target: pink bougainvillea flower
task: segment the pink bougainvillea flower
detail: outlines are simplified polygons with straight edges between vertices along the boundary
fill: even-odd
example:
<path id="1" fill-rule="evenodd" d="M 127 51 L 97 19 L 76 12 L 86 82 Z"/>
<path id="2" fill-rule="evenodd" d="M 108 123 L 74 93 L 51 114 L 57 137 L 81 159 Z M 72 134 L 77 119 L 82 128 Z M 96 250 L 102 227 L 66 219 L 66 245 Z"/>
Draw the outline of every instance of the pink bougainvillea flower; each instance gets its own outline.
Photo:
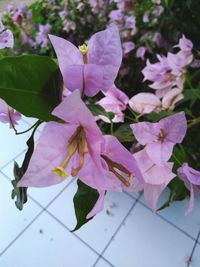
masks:
<path id="1" fill-rule="evenodd" d="M 48 122 L 45 127 L 42 133 L 32 157 L 27 171 L 18 184 L 21 187 L 25 186 L 40 187 L 44 187 L 56 184 L 61 182 L 68 176 L 79 177 L 79 179 L 89 186 L 101 191 L 106 190 L 119 191 L 122 187 L 122 183 L 126 183 L 125 177 L 123 181 L 123 175 L 118 174 L 118 171 L 123 171 L 126 175 L 126 165 L 122 166 L 119 156 L 117 162 L 111 157 L 108 150 L 106 150 L 106 142 L 97 125 L 93 116 L 82 101 L 80 97 L 80 91 L 76 90 L 61 103 L 53 112 L 54 115 L 63 120 L 63 123 L 53 122 Z M 134 160 L 130 152 L 126 151 L 126 157 L 129 153 L 132 160 L 129 175 L 132 170 L 135 170 L 134 165 Z M 115 147 L 115 153 L 121 153 L 122 149 L 126 149 L 120 144 L 118 144 L 117 151 Z"/>
<path id="2" fill-rule="evenodd" d="M 178 143 L 181 143 L 186 133 L 187 127 L 187 123 L 186 118 L 184 112 L 180 112 L 176 114 L 165 118 L 156 123 L 144 122 L 140 122 L 135 124 L 129 125 L 132 129 L 136 139 L 140 144 L 145 146 L 146 151 L 152 161 L 156 164 L 161 166 L 168 161 L 172 153 L 174 145 Z"/>
<path id="3" fill-rule="evenodd" d="M 133 111 L 134 111 L 140 114 L 146 114 L 150 113 L 154 111 L 156 112 L 160 111 L 161 107 L 161 102 L 159 98 L 155 95 L 151 93 L 139 93 L 131 98 L 129 101 L 129 105 Z"/>
<path id="4" fill-rule="evenodd" d="M 186 214 L 190 213 L 192 211 L 194 204 L 194 195 L 196 194 L 200 194 L 200 171 L 198 171 L 190 167 L 189 167 L 188 163 L 184 163 L 178 170 L 178 172 L 177 174 L 179 178 L 183 180 L 185 185 L 190 192 L 190 199 L 188 208 L 186 212 Z"/>
<path id="5" fill-rule="evenodd" d="M 0 49 L 9 48 L 13 48 L 14 44 L 14 39 L 13 34 L 10 30 L 6 29 L 5 28 L 3 24 L 0 19 Z"/>
<path id="6" fill-rule="evenodd" d="M 58 58 L 59 66 L 63 76 L 65 87 L 72 91 L 79 89 L 82 93 L 84 93 L 88 96 L 93 96 L 97 94 L 101 90 L 105 92 L 109 89 L 114 82 L 121 64 L 122 56 L 122 50 L 119 35 L 118 29 L 115 27 L 111 27 L 106 30 L 97 33 L 92 36 L 89 40 L 88 45 L 83 45 L 78 48 L 71 43 L 64 39 L 51 35 L 49 36 L 54 48 Z"/>
<path id="7" fill-rule="evenodd" d="M 123 45 L 124 54 L 126 54 L 130 52 L 135 48 L 135 44 L 131 41 L 126 41 L 128 42 L 124 42 Z"/>
<path id="8" fill-rule="evenodd" d="M 175 107 L 175 105 L 176 103 L 184 98 L 184 95 L 183 95 L 181 90 L 177 88 L 175 88 L 171 90 L 163 97 L 162 102 L 162 108 L 165 109 L 173 110 Z"/>
<path id="9" fill-rule="evenodd" d="M 134 157 L 118 140 L 116 137 L 108 135 L 107 135 L 103 137 L 105 141 L 102 146 L 102 157 L 106 163 L 108 170 L 118 177 L 118 179 L 127 187 L 131 186 L 130 185 L 130 179 L 134 177 L 136 177 L 139 182 L 142 183 L 143 181 L 143 177 Z"/>
<path id="10" fill-rule="evenodd" d="M 167 60 L 169 67 L 170 65 L 171 70 L 171 74 L 176 75 L 174 76 L 181 77 L 183 75 L 183 71 L 185 67 L 191 63 L 193 59 L 193 55 L 189 53 L 190 54 L 181 51 L 176 54 L 168 53 L 167 56 Z"/>
<path id="11" fill-rule="evenodd" d="M 175 47 L 179 47 L 182 51 L 187 52 L 191 52 L 191 51 L 193 48 L 193 42 L 192 44 L 191 40 L 187 39 L 184 35 L 181 36 L 183 37 L 179 39 L 179 41 L 178 45 L 173 46 Z"/>
<path id="12" fill-rule="evenodd" d="M 140 58 L 144 60 L 144 57 L 146 52 L 146 48 L 144 46 L 140 46 L 142 47 L 137 48 L 136 53 L 136 58 Z"/>
<path id="13" fill-rule="evenodd" d="M 17 24 L 21 24 L 22 20 L 22 15 L 18 12 L 14 13 L 14 15 L 12 17 L 12 19 L 13 23 Z"/>
<path id="14" fill-rule="evenodd" d="M 145 200 L 150 207 L 155 213 L 156 209 L 156 205 L 160 195 L 170 181 L 176 176 L 172 171 L 173 163 L 166 163 L 162 166 L 159 166 L 154 163 L 150 158 L 146 152 L 146 148 L 134 154 L 134 156 L 141 171 L 143 176 L 144 182 L 142 185 L 138 180 L 133 177 L 132 181 L 132 185 L 129 189 L 128 187 L 127 190 L 135 191 L 137 192 L 143 190 L 144 190 L 144 196 Z"/>
<path id="15" fill-rule="evenodd" d="M 112 85 L 110 89 L 105 93 L 104 92 L 105 97 L 104 97 L 99 101 L 96 103 L 102 106 L 107 112 L 111 112 L 115 113 L 115 115 L 112 121 L 115 123 L 122 122 L 124 121 L 124 115 L 122 111 L 124 111 L 128 102 L 129 99 L 126 94 L 117 88 L 116 87 L 115 85 Z M 101 119 L 108 123 L 110 123 L 110 120 L 106 117 L 101 115 L 96 118 Z"/>
<path id="16" fill-rule="evenodd" d="M 144 180 L 143 176 L 134 157 L 128 150 L 124 148 L 118 140 L 113 136 L 106 135 L 104 138 L 105 142 L 102 147 L 102 152 L 101 156 L 103 160 L 103 164 L 104 168 L 112 174 L 114 179 L 118 178 L 119 182 L 120 180 L 124 188 L 129 188 L 131 185 L 131 180 L 135 178 L 138 182 L 138 184 L 143 184 Z M 92 210 L 87 216 L 87 218 L 91 218 L 103 209 L 104 198 L 105 196 L 105 191 L 100 190 L 102 191 L 99 191 L 99 197 L 96 204 L 95 205 Z"/>
<path id="17" fill-rule="evenodd" d="M 157 55 L 159 62 L 157 62 L 153 64 L 148 61 L 150 60 L 147 60 L 147 62 L 146 66 L 143 70 L 142 72 L 144 76 L 144 81 L 148 80 L 154 83 L 149 85 L 152 89 L 156 90 L 156 95 L 161 98 L 172 89 L 175 88 L 179 88 L 177 89 L 183 90 L 183 86 L 185 81 L 185 70 L 188 65 L 192 63 L 193 59 L 193 55 L 192 55 L 191 51 L 185 51 L 187 47 L 182 47 L 183 43 L 181 46 L 184 50 L 182 50 L 175 54 L 172 53 L 168 53 L 167 56 L 168 57 Z"/>
<path id="18" fill-rule="evenodd" d="M 21 114 L 9 106 L 7 104 L 4 100 L 0 99 L 0 122 L 7 123 L 9 123 L 10 127 L 11 128 L 12 128 L 19 123 L 16 122 L 19 121 L 21 118 Z"/>

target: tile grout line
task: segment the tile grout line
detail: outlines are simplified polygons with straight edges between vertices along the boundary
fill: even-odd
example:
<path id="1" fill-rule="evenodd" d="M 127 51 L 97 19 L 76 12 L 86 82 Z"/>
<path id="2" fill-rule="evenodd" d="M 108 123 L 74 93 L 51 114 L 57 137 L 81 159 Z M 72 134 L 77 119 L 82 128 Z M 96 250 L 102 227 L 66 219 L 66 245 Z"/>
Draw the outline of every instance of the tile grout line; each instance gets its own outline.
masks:
<path id="1" fill-rule="evenodd" d="M 18 240 L 21 235 L 37 220 L 44 211 L 45 210 L 41 210 L 36 216 L 23 230 L 9 243 L 0 253 L 0 257 L 14 244 L 16 240 Z"/>
<path id="2" fill-rule="evenodd" d="M 63 227 L 70 232 L 70 229 L 65 225 L 56 217 L 50 212 L 47 210 L 50 205 L 69 187 L 75 180 L 73 179 L 54 197 L 45 207 L 42 205 L 35 199 L 30 195 L 28 195 L 31 200 L 42 209 L 38 215 L 19 233 L 8 245 L 0 254 L 0 258 L 19 238 L 32 224 L 41 214 L 45 212 L 53 219 Z M 74 233 L 70 233 L 74 236 L 92 251 L 98 256 L 100 256 L 101 255 L 88 244 L 77 235 Z M 0 170 L 0 173 L 9 181 L 11 181 L 7 175 Z M 112 265 L 108 260 L 103 257 L 102 257 L 106 262 L 112 266 Z"/>
<path id="3" fill-rule="evenodd" d="M 200 230 L 199 232 L 196 239 L 193 247 L 190 255 L 189 260 L 187 264 L 187 267 L 191 266 L 192 262 L 192 258 L 193 256 L 198 243 L 198 240 L 200 236 Z"/>
<path id="4" fill-rule="evenodd" d="M 196 239 L 188 233 L 182 229 L 180 228 L 176 225 L 170 221 L 160 214 L 158 213 L 154 214 L 157 216 L 167 223 L 173 227 L 177 230 L 179 231 L 185 235 L 189 238 L 194 241 L 196 241 Z M 138 202 L 144 207 L 149 210 L 151 211 L 152 210 L 141 201 L 139 200 Z M 133 199 L 135 199 L 134 197 L 129 194 L 128 195 L 125 191 L 126 195 L 127 195 Z M 198 242 L 199 244 L 199 241 Z"/>
<path id="5" fill-rule="evenodd" d="M 48 203 L 48 205 L 44 207 L 44 206 L 39 203 L 39 202 L 29 195 L 29 198 L 37 204 L 42 210 L 14 239 L 8 245 L 0 254 L 1 257 L 7 250 L 31 225 L 41 214 L 45 211 L 53 218 L 59 223 L 65 227 L 68 231 L 70 231 L 61 221 L 48 211 L 47 210 L 48 207 L 58 198 L 60 194 L 62 194 L 65 189 L 75 180 L 72 180 Z M 195 241 L 191 254 L 190 259 L 192 258 L 194 252 L 197 245 L 198 244 L 200 244 L 200 241 L 198 241 L 200 235 L 200 231 L 196 239 L 191 236 L 186 232 L 171 222 L 161 215 L 157 213 L 156 215 L 163 220 L 181 232 L 194 241 Z M 93 267 L 95 267 L 95 266 L 101 258 L 105 260 L 106 262 L 112 266 L 113 266 L 109 261 L 102 256 L 102 255 L 110 244 L 112 240 L 119 230 L 124 221 L 124 220 L 122 222 L 104 249 L 100 254 L 96 251 L 88 244 L 83 240 L 73 233 L 80 241 L 88 247 L 99 256 L 99 257 L 94 264 Z M 0 168 L 0 172 L 5 176 L 5 178 L 11 181 L 7 175 L 3 172 L 3 169 L 7 167 L 10 164 L 17 158 L 21 156 L 22 154 L 26 152 L 26 149 L 25 149 L 17 155 L 11 160 L 5 164 Z M 140 201 L 141 195 L 136 199 L 135 197 L 128 193 L 129 192 L 124 191 L 124 193 L 135 201 L 130 211 L 131 213 L 131 211 L 138 202 L 147 209 L 150 210 L 144 203 Z M 188 267 L 189 267 L 191 261 L 190 261 L 187 266 Z M 129 211 L 127 215 L 124 219 L 127 219 L 125 218 L 129 215 Z"/>
<path id="6" fill-rule="evenodd" d="M 46 213 L 47 213 L 56 221 L 60 224 L 74 236 L 87 247 L 97 255 L 97 256 L 102 258 L 108 263 L 112 266 L 113 266 L 109 261 L 98 253 L 98 251 L 97 251 L 92 247 L 85 241 L 83 239 L 73 232 L 71 232 L 71 230 L 61 221 L 54 215 L 49 211 L 45 209 Z"/>
<path id="7" fill-rule="evenodd" d="M 0 166 L 0 170 L 2 170 L 8 166 L 10 164 L 16 159 L 21 156 L 21 155 L 27 151 L 27 148 L 25 148 L 25 149 L 15 156 L 11 160 L 4 164 L 5 165 Z M 26 121 L 23 119 L 21 120 L 24 122 L 29 126 L 31 126 L 31 124 L 30 124 Z M 37 129 L 36 132 L 39 132 L 37 133 L 41 134 L 41 131 Z M 36 143 L 36 140 L 35 141 Z"/>
<path id="8" fill-rule="evenodd" d="M 43 211 L 47 213 L 50 217 L 56 221 L 63 227 L 67 230 L 80 241 L 87 247 L 96 254 L 98 255 L 96 256 L 100 256 L 100 254 L 86 242 L 81 238 L 73 232 L 61 221 L 54 215 L 48 210 L 48 208 L 59 196 L 59 195 L 63 193 L 72 182 L 74 182 L 74 180 L 72 180 L 57 196 L 50 202 L 45 207 L 40 204 L 37 200 L 30 196 L 29 196 L 32 201 L 36 204 L 43 209 Z M 112 266 L 113 266 L 108 260 L 103 257 L 102 257 L 104 260 Z"/>
<path id="9" fill-rule="evenodd" d="M 140 194 L 133 204 L 129 210 L 124 218 L 121 222 L 119 226 L 117 228 L 113 235 L 112 234 L 111 238 L 106 245 L 102 251 L 99 257 L 95 262 L 92 267 L 95 267 L 96 265 L 103 256 L 103 255 L 113 240 L 116 235 L 119 231 L 126 220 L 138 202 L 141 196 Z"/>
<path id="10" fill-rule="evenodd" d="M 16 241 L 17 241 L 22 234 L 31 226 L 36 219 L 38 219 L 43 212 L 46 211 L 45 207 L 44 207 L 36 200 L 29 195 L 30 199 L 42 209 L 30 223 L 15 237 L 6 247 L 1 253 L 0 251 L 0 258 L 15 242 Z M 53 203 L 57 198 L 74 180 L 72 180 L 51 200 L 47 206 L 47 207 Z M 8 176 L 1 171 L 0 172 L 5 178 L 6 179 L 10 181 L 11 181 Z"/>
<path id="11" fill-rule="evenodd" d="M 0 167 L 0 171 L 1 171 L 14 161 L 16 160 L 14 159 L 16 159 L 26 152 L 26 149 L 25 149 L 22 151 L 13 158 L 11 160 Z"/>

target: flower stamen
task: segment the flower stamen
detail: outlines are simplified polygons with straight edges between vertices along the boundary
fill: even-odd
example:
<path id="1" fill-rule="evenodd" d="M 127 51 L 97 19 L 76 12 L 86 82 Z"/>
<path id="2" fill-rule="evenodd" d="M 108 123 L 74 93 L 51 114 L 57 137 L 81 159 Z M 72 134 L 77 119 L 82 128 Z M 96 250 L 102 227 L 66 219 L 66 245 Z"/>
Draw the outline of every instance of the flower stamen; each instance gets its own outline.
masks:
<path id="1" fill-rule="evenodd" d="M 76 151 L 78 151 L 79 157 L 79 165 L 76 169 L 72 167 L 71 175 L 74 176 L 76 176 L 81 169 L 84 163 L 84 154 L 88 152 L 88 148 L 85 134 L 84 130 L 82 126 L 79 126 L 71 137 L 68 142 L 68 147 L 67 145 L 68 150 L 68 154 L 66 158 L 59 166 L 55 167 L 52 171 L 58 176 L 62 178 L 64 178 L 68 176 L 67 172 L 65 170 L 69 162 Z"/>
<path id="2" fill-rule="evenodd" d="M 113 161 L 106 156 L 105 155 L 101 155 L 102 158 L 104 159 L 108 166 L 110 172 L 111 171 L 126 187 L 130 187 L 131 186 L 130 181 L 130 180 L 132 177 L 133 176 L 130 171 L 129 171 L 122 165 L 118 163 Z M 128 175 L 128 180 L 121 174 L 122 173 L 124 173 L 127 177 Z M 121 173 L 120 173 L 118 172 L 116 171 L 119 170 Z"/>
<path id="3" fill-rule="evenodd" d="M 88 46 L 86 44 L 82 44 L 84 45 L 79 46 L 79 49 L 82 54 L 83 58 L 84 65 L 85 64 L 87 64 L 87 58 Z"/>

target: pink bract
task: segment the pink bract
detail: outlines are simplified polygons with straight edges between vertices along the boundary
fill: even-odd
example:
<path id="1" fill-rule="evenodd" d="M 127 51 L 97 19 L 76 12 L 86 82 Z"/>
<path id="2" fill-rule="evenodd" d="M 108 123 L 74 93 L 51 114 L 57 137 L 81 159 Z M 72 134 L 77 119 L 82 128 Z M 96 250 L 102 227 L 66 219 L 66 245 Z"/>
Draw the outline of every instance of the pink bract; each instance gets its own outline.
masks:
<path id="1" fill-rule="evenodd" d="M 177 174 L 179 178 L 183 180 L 185 185 L 190 192 L 190 199 L 188 208 L 186 212 L 186 214 L 190 213 L 192 211 L 194 204 L 194 197 L 195 193 L 196 193 L 200 194 L 200 187 L 199 189 L 200 183 L 200 171 L 198 171 L 192 168 L 187 164 L 189 163 L 184 163 L 178 170 Z"/>
<path id="2" fill-rule="evenodd" d="M 143 184 L 139 183 L 138 180 L 133 178 L 132 185 L 131 189 L 130 190 L 138 192 L 139 191 L 144 190 L 144 196 L 145 200 L 150 207 L 155 213 L 156 209 L 156 205 L 159 198 L 159 197 L 169 182 L 176 176 L 172 171 L 173 163 L 166 163 L 162 166 L 159 166 L 154 163 L 147 154 L 145 149 L 142 150 L 134 154 L 134 156 L 141 171 L 143 176 L 144 181 Z"/>
<path id="3" fill-rule="evenodd" d="M 184 112 L 180 112 L 176 114 L 165 118 L 156 123 L 145 122 L 141 122 L 134 124 L 130 125 L 133 131 L 134 136 L 140 144 L 145 146 L 146 151 L 149 156 L 154 163 L 161 166 L 167 162 L 171 156 L 173 150 L 174 144 L 181 143 L 186 133 L 187 127 L 187 123 L 186 118 Z"/>
<path id="4" fill-rule="evenodd" d="M 122 50 L 119 35 L 118 29 L 116 27 L 112 27 L 105 30 L 97 33 L 92 36 L 89 41 L 87 46 L 85 47 L 85 51 L 83 52 L 67 40 L 51 35 L 49 35 L 51 41 L 56 52 L 59 64 L 60 69 L 63 76 L 65 87 L 71 91 L 78 89 L 83 93 L 84 93 L 88 96 L 93 96 L 97 94 L 101 90 L 105 92 L 109 89 L 114 82 L 120 67 L 122 59 Z"/>
<path id="5" fill-rule="evenodd" d="M 10 127 L 11 128 L 12 128 L 16 125 L 17 125 L 19 120 L 21 119 L 21 115 L 20 113 L 16 111 L 8 105 L 7 104 L 4 100 L 0 99 L 0 122 L 7 123 L 9 123 Z"/>

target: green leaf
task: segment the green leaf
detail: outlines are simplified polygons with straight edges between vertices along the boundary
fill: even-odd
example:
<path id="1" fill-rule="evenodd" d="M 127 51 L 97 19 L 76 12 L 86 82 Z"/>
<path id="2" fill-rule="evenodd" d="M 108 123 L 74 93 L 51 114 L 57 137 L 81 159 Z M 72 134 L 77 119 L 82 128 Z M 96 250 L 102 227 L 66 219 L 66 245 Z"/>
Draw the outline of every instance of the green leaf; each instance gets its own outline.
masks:
<path id="1" fill-rule="evenodd" d="M 132 142 L 134 141 L 134 137 L 132 133 L 132 131 L 129 124 L 127 123 L 125 123 L 121 125 L 120 126 L 114 133 L 114 136 L 117 137 L 120 142 Z"/>
<path id="2" fill-rule="evenodd" d="M 104 108 L 101 106 L 97 104 L 87 104 L 87 106 L 94 116 L 102 115 L 107 117 L 111 122 L 113 118 L 114 118 L 115 114 L 111 112 L 106 112 Z"/>
<path id="3" fill-rule="evenodd" d="M 28 148 L 22 165 L 20 168 L 19 166 L 15 161 L 14 166 L 14 175 L 15 179 L 12 182 L 13 188 L 14 188 L 12 192 L 12 199 L 16 198 L 15 204 L 18 209 L 21 210 L 23 209 L 23 205 L 27 202 L 28 198 L 27 197 L 27 188 L 25 187 L 17 187 L 17 184 L 21 179 L 24 174 L 28 168 L 29 163 L 34 150 L 34 135 L 36 130 L 40 123 L 38 123 L 34 129 L 30 137 L 27 142 L 27 144 Z"/>
<path id="4" fill-rule="evenodd" d="M 176 177 L 169 183 L 168 188 L 170 189 L 170 193 L 168 198 L 167 201 L 156 211 L 159 211 L 165 208 L 170 206 L 174 201 L 179 201 L 183 200 L 188 197 L 189 193 L 189 192 L 185 186 L 183 181 Z"/>
<path id="5" fill-rule="evenodd" d="M 73 200 L 74 204 L 75 211 L 77 222 L 77 224 L 73 231 L 75 231 L 82 227 L 82 226 L 90 220 L 93 218 L 87 219 L 86 218 L 87 214 L 92 210 L 98 199 L 99 195 L 98 191 L 88 186 L 81 181 L 79 179 L 77 182 L 78 188 Z"/>
<path id="6" fill-rule="evenodd" d="M 62 80 L 60 72 L 58 67 L 56 63 L 51 59 L 47 57 L 38 56 L 34 55 L 23 55 L 25 56 L 11 57 L 7 57 L 0 59 L 0 71 L 1 75 L 0 84 L 0 98 L 4 99 L 8 104 L 26 116 L 31 117 L 35 117 L 39 119 L 44 121 L 55 120 L 55 117 L 51 115 L 52 110 L 60 103 L 62 86 Z"/>
<path id="7" fill-rule="evenodd" d="M 147 120 L 155 122 L 156 121 L 158 121 L 163 118 L 174 114 L 174 112 L 169 110 L 162 110 L 164 111 L 160 111 L 159 113 L 154 113 L 154 112 L 147 115 L 145 117 Z"/>

